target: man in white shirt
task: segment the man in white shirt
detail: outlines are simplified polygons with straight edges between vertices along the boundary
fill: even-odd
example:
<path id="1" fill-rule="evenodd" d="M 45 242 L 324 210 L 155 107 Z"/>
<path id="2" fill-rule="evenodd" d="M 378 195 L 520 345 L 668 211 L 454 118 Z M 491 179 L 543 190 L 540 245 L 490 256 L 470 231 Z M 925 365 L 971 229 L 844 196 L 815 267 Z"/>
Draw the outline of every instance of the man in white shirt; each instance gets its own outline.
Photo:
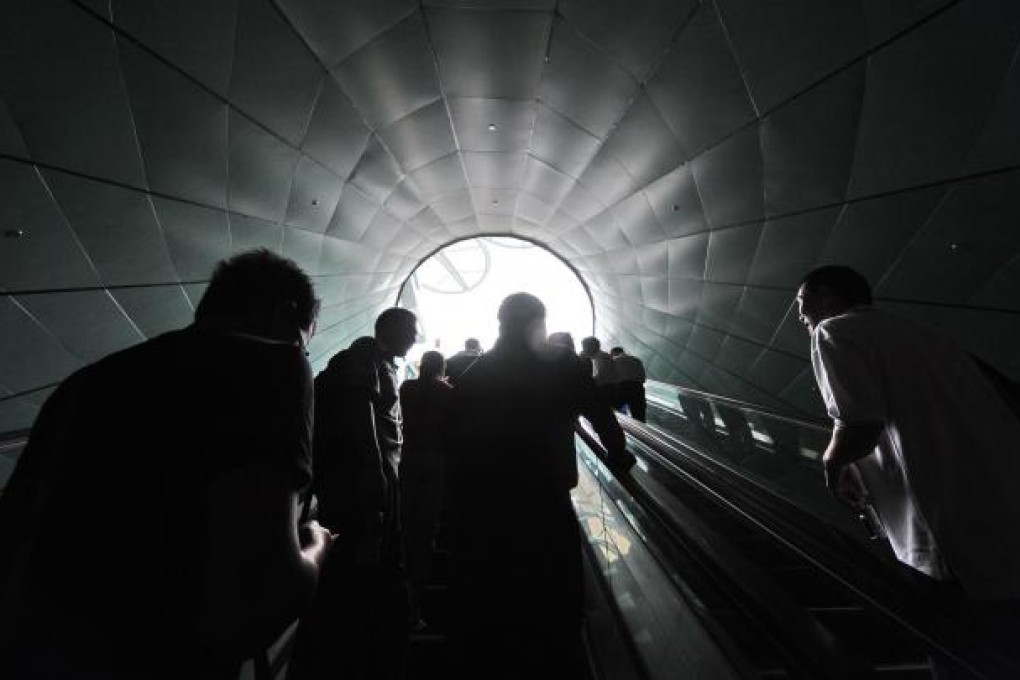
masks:
<path id="1" fill-rule="evenodd" d="M 835 429 L 823 457 L 827 484 L 838 497 L 860 508 L 866 497 L 874 505 L 898 560 L 935 579 L 956 582 L 972 601 L 1020 602 L 1020 543 L 1014 531 L 1020 522 L 1020 495 L 1015 491 L 1020 478 L 1020 424 L 966 352 L 939 333 L 872 308 L 870 286 L 860 274 L 848 267 L 830 266 L 810 271 L 797 292 L 799 317 L 811 333 L 811 355 L 816 379 Z"/>
<path id="2" fill-rule="evenodd" d="M 610 352 L 614 365 L 617 378 L 617 406 L 621 408 L 626 406 L 630 416 L 639 421 L 645 422 L 647 405 L 644 388 L 646 373 L 641 360 L 626 353 L 622 347 L 613 347 Z"/>

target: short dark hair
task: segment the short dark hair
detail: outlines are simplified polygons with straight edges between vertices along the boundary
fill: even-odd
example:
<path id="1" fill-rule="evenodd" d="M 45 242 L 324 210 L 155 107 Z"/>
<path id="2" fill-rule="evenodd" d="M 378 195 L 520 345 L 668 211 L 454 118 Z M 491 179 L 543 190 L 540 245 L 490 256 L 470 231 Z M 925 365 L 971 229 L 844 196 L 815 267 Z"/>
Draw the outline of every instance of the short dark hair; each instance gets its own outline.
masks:
<path id="1" fill-rule="evenodd" d="M 382 336 L 389 337 L 393 331 L 399 330 L 405 323 L 415 327 L 417 323 L 417 317 L 413 312 L 405 308 L 393 307 L 385 310 L 377 317 L 374 325 L 375 335 L 378 337 Z"/>
<path id="2" fill-rule="evenodd" d="M 600 350 L 601 346 L 600 342 L 595 336 L 590 336 L 582 339 L 581 344 L 582 348 L 587 351 L 596 351 Z"/>
<path id="3" fill-rule="evenodd" d="M 623 348 L 619 346 L 614 346 L 616 347 L 611 348 L 610 353 L 611 355 L 615 356 L 624 354 L 625 352 Z"/>
<path id="4" fill-rule="evenodd" d="M 573 353 L 575 350 L 575 343 L 572 334 L 568 332 L 554 332 L 548 336 L 547 341 L 550 344 L 569 348 Z"/>
<path id="5" fill-rule="evenodd" d="M 814 269 L 803 277 L 801 284 L 808 292 L 816 292 L 820 286 L 824 286 L 842 303 L 848 306 L 872 304 L 872 293 L 870 285 L 864 276 L 851 267 L 840 265 L 828 265 Z"/>
<path id="6" fill-rule="evenodd" d="M 466 350 L 480 350 L 481 346 L 480 341 L 476 338 L 469 338 L 464 341 L 464 346 Z"/>
<path id="7" fill-rule="evenodd" d="M 536 296 L 523 292 L 508 295 L 502 302 L 497 313 L 497 317 L 500 322 L 509 326 L 523 326 L 532 321 L 545 318 L 546 311 L 544 304 Z"/>
<path id="8" fill-rule="evenodd" d="M 436 351 L 427 351 L 422 355 L 420 363 L 420 373 L 419 377 L 422 379 L 432 379 L 440 377 L 445 374 L 446 360 L 440 352 Z"/>
<path id="9" fill-rule="evenodd" d="M 219 262 L 195 312 L 196 320 L 221 318 L 272 319 L 281 307 L 292 309 L 298 324 L 303 328 L 311 326 L 318 312 L 319 304 L 310 278 L 294 261 L 280 256 L 266 249 L 257 249 L 241 253 Z"/>

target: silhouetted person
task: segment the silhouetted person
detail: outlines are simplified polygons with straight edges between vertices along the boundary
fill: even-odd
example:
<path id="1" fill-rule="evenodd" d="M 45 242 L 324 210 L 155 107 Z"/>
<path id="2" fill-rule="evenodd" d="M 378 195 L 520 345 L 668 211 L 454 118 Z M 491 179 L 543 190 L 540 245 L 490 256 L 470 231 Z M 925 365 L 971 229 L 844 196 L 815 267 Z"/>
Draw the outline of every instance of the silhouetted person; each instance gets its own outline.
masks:
<path id="1" fill-rule="evenodd" d="M 404 439 L 399 470 L 403 532 L 405 541 L 407 574 L 412 590 L 412 620 L 421 626 L 420 613 L 421 594 L 431 567 L 434 541 L 439 523 L 444 499 L 444 481 L 448 443 L 445 436 L 446 420 L 453 389 L 445 379 L 445 360 L 439 352 L 429 351 L 422 355 L 419 379 L 405 381 L 400 388 L 400 399 L 403 416 Z"/>
<path id="2" fill-rule="evenodd" d="M 692 393 L 685 391 L 678 391 L 678 399 L 684 412 L 687 416 L 689 421 L 699 430 L 707 434 L 715 436 L 715 427 L 714 416 L 711 406 L 707 401 Z"/>
<path id="3" fill-rule="evenodd" d="M 576 354 L 576 349 L 575 342 L 572 335 L 568 332 L 554 332 L 549 335 L 547 340 L 549 344 L 563 347 L 569 350 L 570 353 Z M 584 360 L 586 365 L 588 364 L 587 360 Z"/>
<path id="4" fill-rule="evenodd" d="M 319 520 L 340 536 L 330 555 L 311 611 L 302 620 L 288 678 L 402 679 L 410 615 L 407 586 L 403 570 L 403 548 L 400 534 L 398 472 L 402 438 L 395 357 L 404 357 L 416 339 L 417 319 L 408 309 L 390 308 L 381 313 L 375 323 L 375 336 L 360 338 L 333 357 L 315 381 L 315 459 L 313 488 L 318 502 Z"/>
<path id="5" fill-rule="evenodd" d="M 460 376 L 472 367 L 475 362 L 482 354 L 481 343 L 475 338 L 468 338 L 464 344 L 464 349 L 456 353 L 447 360 L 446 369 L 447 378 L 451 385 L 455 385 Z"/>
<path id="6" fill-rule="evenodd" d="M 747 418 L 740 409 L 723 404 L 717 403 L 716 408 L 727 432 L 726 443 L 729 452 L 739 460 L 754 452 L 754 441 L 752 431 Z"/>
<path id="7" fill-rule="evenodd" d="M 600 341 L 596 337 L 589 336 L 581 340 L 581 350 L 579 355 L 584 358 L 590 360 L 595 383 L 602 398 L 610 408 L 614 408 L 617 402 L 616 389 L 617 378 L 616 367 L 610 354 L 601 349 Z"/>
<path id="8" fill-rule="evenodd" d="M 44 405 L 0 504 L 0 678 L 138 678 L 235 677 L 241 661 L 276 639 L 311 599 L 330 534 L 314 523 L 298 527 L 298 496 L 311 479 L 312 379 L 303 348 L 311 332 L 318 306 L 310 279 L 293 263 L 264 250 L 245 253 L 219 263 L 190 325 L 107 357 L 67 378 Z"/>
<path id="9" fill-rule="evenodd" d="M 613 362 L 617 381 L 616 386 L 616 403 L 619 408 L 626 408 L 629 415 L 640 422 L 646 422 L 647 404 L 644 387 L 646 375 L 643 363 L 640 359 L 626 353 L 622 347 L 613 347 L 610 352 Z"/>
<path id="10" fill-rule="evenodd" d="M 548 344 L 545 339 L 545 307 L 535 296 L 519 292 L 505 299 L 499 309 L 500 336 L 492 350 L 483 355 L 455 388 L 450 422 L 456 439 L 454 528 L 451 561 L 450 640 L 458 678 L 576 678 L 580 671 L 581 594 L 582 579 L 580 534 L 569 491 L 578 483 L 573 433 L 578 414 L 585 413 L 609 451 L 609 464 L 619 471 L 629 469 L 634 459 L 625 449 L 623 435 L 609 406 L 598 397 L 588 366 L 565 348 Z"/>
<path id="11" fill-rule="evenodd" d="M 861 275 L 848 267 L 826 266 L 807 274 L 797 294 L 799 317 L 810 332 L 813 369 L 834 428 L 823 461 L 828 487 L 840 498 L 858 508 L 869 496 L 899 560 L 935 580 L 958 584 L 972 600 L 990 602 L 982 611 L 1011 614 L 1012 635 L 1020 623 L 1020 542 L 1014 530 L 1020 523 L 1020 454 L 1020 424 L 969 356 L 952 341 L 938 333 L 871 307 L 871 288 Z"/>

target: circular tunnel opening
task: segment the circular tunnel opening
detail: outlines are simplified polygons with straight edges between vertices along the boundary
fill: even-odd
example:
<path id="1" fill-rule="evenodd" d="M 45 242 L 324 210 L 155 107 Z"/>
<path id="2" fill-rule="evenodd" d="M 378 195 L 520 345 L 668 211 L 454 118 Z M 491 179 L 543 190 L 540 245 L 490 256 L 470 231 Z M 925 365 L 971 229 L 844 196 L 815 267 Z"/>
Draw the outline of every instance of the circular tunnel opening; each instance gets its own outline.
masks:
<path id="1" fill-rule="evenodd" d="M 467 338 L 478 338 L 484 350 L 491 348 L 498 335 L 497 309 L 507 295 L 522 291 L 536 295 L 544 302 L 547 312 L 547 328 L 550 333 L 561 331 L 570 332 L 576 341 L 594 333 L 594 309 L 589 291 L 575 270 L 545 247 L 523 238 L 507 236 L 487 236 L 464 239 L 445 246 L 424 259 L 405 281 L 398 296 L 398 305 L 414 310 L 420 318 L 424 338 L 407 356 L 413 362 L 425 351 L 434 349 L 448 355 L 462 349 Z"/>

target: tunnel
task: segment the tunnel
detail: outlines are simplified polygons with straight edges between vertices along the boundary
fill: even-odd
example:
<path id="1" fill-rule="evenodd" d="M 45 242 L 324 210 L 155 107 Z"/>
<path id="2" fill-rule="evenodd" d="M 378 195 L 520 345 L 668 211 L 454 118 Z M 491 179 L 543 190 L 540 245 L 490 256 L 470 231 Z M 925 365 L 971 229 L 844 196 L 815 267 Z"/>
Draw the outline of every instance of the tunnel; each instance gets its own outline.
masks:
<path id="1" fill-rule="evenodd" d="M 542 244 L 575 267 L 593 293 L 598 336 L 629 348 L 658 379 L 814 414 L 822 412 L 807 362 L 808 343 L 791 307 L 796 285 L 811 266 L 832 262 L 855 266 L 871 279 L 881 304 L 944 329 L 1007 375 L 1017 378 L 1017 248 L 1017 9 L 1007 2 L 832 3 L 495 1 L 336 3 L 292 0 L 221 2 L 9 2 L 4 7 L 0 118 L 2 325 L 0 431 L 28 428 L 49 391 L 77 367 L 187 322 L 217 259 L 261 245 L 291 257 L 313 275 L 323 306 L 314 353 L 325 355 L 363 334 L 422 258 L 451 241 L 473 235 L 520 234 Z"/>
<path id="2" fill-rule="evenodd" d="M 309 350 L 314 371 L 371 328 L 423 261 L 448 245 L 478 237 L 517 237 L 545 248 L 573 269 L 591 295 L 595 335 L 643 360 L 650 379 L 812 420 L 826 416 L 794 298 L 804 273 L 825 263 L 851 265 L 870 279 L 878 307 L 941 330 L 1010 380 L 1020 377 L 1020 4 L 1007 0 L 780 0 L 175 0 L 3 0 L 0 27 L 0 433 L 27 432 L 47 398 L 69 374 L 105 356 L 190 323 L 216 261 L 250 248 L 267 248 L 293 260 L 311 276 L 322 306 Z"/>

